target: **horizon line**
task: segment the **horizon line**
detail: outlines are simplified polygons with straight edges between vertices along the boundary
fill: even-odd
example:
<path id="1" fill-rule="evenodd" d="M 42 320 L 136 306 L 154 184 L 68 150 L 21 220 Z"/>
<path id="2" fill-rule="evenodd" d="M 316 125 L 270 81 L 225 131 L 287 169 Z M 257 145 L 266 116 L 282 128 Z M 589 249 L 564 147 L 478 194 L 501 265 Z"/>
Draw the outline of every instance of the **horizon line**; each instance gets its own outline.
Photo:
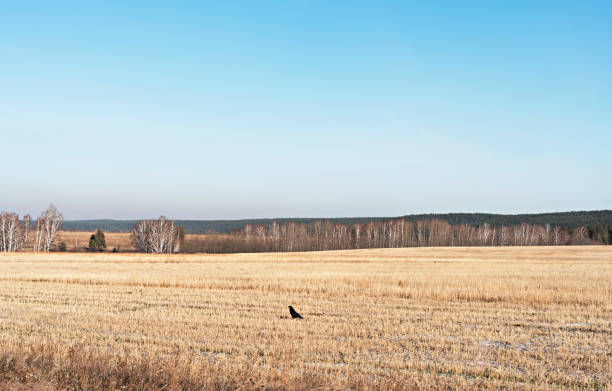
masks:
<path id="1" fill-rule="evenodd" d="M 474 214 L 487 215 L 512 216 L 533 215 L 563 214 L 564 213 L 582 213 L 605 212 L 612 212 L 612 209 L 595 209 L 593 210 L 572 210 L 566 211 L 544 212 L 528 213 L 530 212 L 520 213 L 502 213 L 480 212 L 442 212 L 414 213 L 392 216 L 383 216 L 379 215 L 371 216 L 344 216 L 322 217 L 302 217 L 298 216 L 286 217 L 253 217 L 229 219 L 225 218 L 209 219 L 169 218 L 170 220 L 181 221 L 234 221 L 257 220 L 285 220 L 290 219 L 313 220 L 346 219 L 360 219 L 371 218 L 382 219 L 386 218 L 390 219 L 394 219 L 412 216 L 447 215 Z M 66 219 L 63 221 L 123 221 L 146 220 L 158 218 L 159 216 L 154 217 L 138 218 L 74 218 Z M 160 216 L 164 216 L 162 213 Z"/>

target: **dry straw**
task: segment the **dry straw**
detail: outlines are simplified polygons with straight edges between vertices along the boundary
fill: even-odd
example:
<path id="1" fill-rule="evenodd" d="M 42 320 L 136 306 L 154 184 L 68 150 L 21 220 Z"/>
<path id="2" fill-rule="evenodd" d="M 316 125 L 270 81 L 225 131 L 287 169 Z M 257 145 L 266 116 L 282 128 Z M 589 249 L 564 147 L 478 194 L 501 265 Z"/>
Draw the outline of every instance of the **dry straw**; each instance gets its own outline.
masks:
<path id="1" fill-rule="evenodd" d="M 62 253 L 21 253 L 0 255 L 0 389 L 245 389 L 377 388 L 381 389 L 438 388 L 489 389 L 608 388 L 612 378 L 612 247 L 421 248 L 298 253 L 210 255 L 165 255 Z M 286 306 L 293 305 L 306 319 L 291 320 Z"/>

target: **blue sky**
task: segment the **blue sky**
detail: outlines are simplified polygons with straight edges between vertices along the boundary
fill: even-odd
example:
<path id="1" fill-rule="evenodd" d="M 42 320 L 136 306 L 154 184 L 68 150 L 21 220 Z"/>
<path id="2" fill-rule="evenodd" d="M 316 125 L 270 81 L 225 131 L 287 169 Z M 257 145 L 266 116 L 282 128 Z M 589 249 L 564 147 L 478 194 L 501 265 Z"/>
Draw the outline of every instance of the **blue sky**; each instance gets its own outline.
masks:
<path id="1" fill-rule="evenodd" d="M 4 169 L 0 170 L 0 209 L 36 215 L 53 201 L 68 218 L 138 218 L 159 216 L 200 219 L 263 217 L 392 216 L 412 213 L 467 212 L 519 213 L 612 208 L 612 2 L 383 2 L 338 1 L 214 2 L 22 2 L 4 3 L 0 9 L 0 146 Z"/>

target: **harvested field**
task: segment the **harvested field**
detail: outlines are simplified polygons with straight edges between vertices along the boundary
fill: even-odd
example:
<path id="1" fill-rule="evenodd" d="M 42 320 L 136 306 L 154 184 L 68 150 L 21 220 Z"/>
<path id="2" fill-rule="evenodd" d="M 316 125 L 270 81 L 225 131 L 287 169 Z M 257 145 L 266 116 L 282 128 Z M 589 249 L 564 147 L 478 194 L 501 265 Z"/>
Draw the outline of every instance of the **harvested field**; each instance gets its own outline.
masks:
<path id="1" fill-rule="evenodd" d="M 170 255 L 67 253 L 21 253 L 0 255 L 0 386 L 5 389 L 161 389 L 229 389 L 233 388 L 312 389 L 356 388 L 405 389 L 415 388 L 510 389 L 605 389 L 612 383 L 612 247 L 600 246 L 551 247 L 420 248 L 294 253 L 209 255 Z M 292 320 L 286 306 L 293 305 L 306 319 Z"/>

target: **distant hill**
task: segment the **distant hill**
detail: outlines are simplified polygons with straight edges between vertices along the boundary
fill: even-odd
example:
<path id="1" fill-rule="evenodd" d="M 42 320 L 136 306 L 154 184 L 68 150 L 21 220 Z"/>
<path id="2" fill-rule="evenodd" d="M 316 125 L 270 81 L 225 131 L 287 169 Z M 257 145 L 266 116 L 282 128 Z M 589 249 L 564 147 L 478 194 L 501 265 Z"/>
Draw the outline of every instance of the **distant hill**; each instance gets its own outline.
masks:
<path id="1" fill-rule="evenodd" d="M 465 224 L 478 225 L 486 222 L 493 226 L 499 226 L 504 225 L 509 226 L 523 223 L 543 225 L 549 224 L 570 229 L 580 226 L 612 225 L 612 210 L 600 210 L 598 211 L 580 211 L 534 214 L 518 214 L 514 215 L 475 213 L 420 214 L 395 217 L 362 217 L 340 218 L 290 218 L 268 219 L 218 220 L 176 220 L 177 224 L 182 226 L 187 234 L 201 234 L 213 231 L 221 233 L 226 233 L 234 229 L 241 229 L 246 223 L 253 224 L 268 224 L 274 221 L 281 223 L 293 221 L 297 223 L 302 223 L 314 221 L 329 221 L 333 223 L 353 224 L 358 222 L 363 223 L 370 221 L 382 221 L 402 218 L 408 221 L 415 222 L 419 220 L 434 219 L 439 219 L 447 221 L 452 225 Z M 76 231 L 92 231 L 99 229 L 109 232 L 128 232 L 138 220 L 122 220 L 102 219 L 100 220 L 69 220 L 64 222 L 62 229 Z"/>

